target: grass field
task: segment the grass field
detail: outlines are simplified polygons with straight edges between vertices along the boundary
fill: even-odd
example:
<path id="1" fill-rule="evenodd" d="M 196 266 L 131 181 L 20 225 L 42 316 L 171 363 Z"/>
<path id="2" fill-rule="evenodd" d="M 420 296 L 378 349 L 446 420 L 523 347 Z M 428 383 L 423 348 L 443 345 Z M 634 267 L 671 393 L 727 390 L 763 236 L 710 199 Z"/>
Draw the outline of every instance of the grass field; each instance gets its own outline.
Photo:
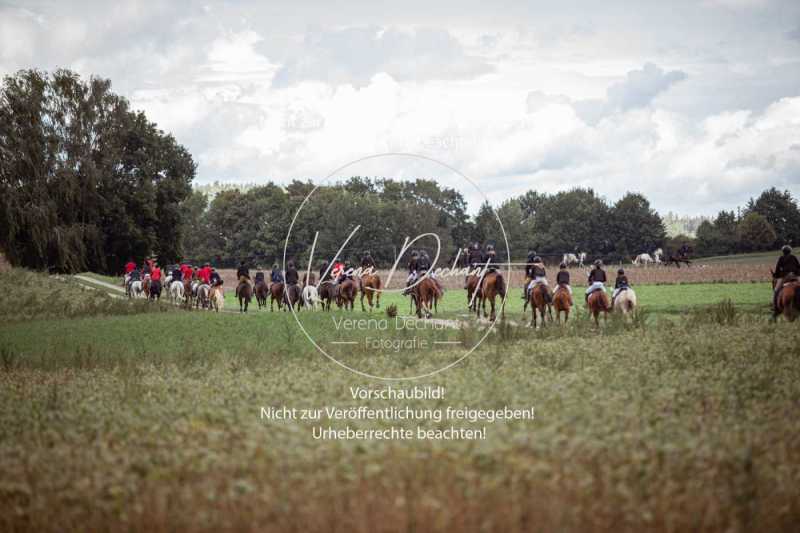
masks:
<path id="1" fill-rule="evenodd" d="M 646 318 L 628 323 L 614 319 L 598 330 L 582 315 L 568 327 L 531 330 L 521 320 L 519 289 L 512 289 L 506 320 L 475 353 L 453 369 L 415 384 L 445 386 L 445 400 L 409 401 L 411 407 L 445 406 L 478 408 L 535 407 L 536 420 L 463 424 L 467 427 L 487 426 L 485 440 L 417 441 L 313 440 L 315 422 L 262 420 L 261 407 L 390 406 L 397 401 L 353 401 L 348 387 L 386 385 L 344 371 L 320 355 L 299 331 L 289 312 L 226 313 L 192 312 L 109 298 L 103 292 L 21 271 L 0 274 L 0 292 L 10 295 L 0 333 L 0 530 L 84 531 L 88 530 L 431 531 L 608 531 L 749 530 L 792 531 L 800 519 L 800 365 L 798 324 L 768 321 L 770 291 L 767 283 L 650 285 L 636 287 Z M 354 349 L 343 356 L 363 371 L 407 376 L 458 354 L 443 348 L 438 360 Z M 475 322 L 463 313 L 463 292 L 450 290 L 443 303 L 441 316 Z M 334 314 L 301 312 L 301 318 L 316 335 L 323 335 Z M 374 428 L 386 423 L 366 420 L 329 422 L 332 427 Z M 70 312 L 67 318 L 49 310 L 52 291 Z M 421 426 L 430 430 L 447 424 L 426 420 Z M 471 326 L 459 336 L 478 335 L 480 326 Z M 401 421 L 392 424 L 412 429 L 418 423 Z"/>

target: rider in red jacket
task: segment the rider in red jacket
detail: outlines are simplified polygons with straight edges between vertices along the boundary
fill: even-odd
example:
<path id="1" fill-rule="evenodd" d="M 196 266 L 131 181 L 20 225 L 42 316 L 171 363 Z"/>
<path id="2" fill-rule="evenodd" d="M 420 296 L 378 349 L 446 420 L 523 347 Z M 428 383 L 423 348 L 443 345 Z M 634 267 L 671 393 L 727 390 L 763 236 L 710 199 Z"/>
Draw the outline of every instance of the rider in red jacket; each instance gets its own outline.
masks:
<path id="1" fill-rule="evenodd" d="M 210 266 L 207 262 L 202 268 L 198 270 L 198 278 L 205 284 L 210 284 L 210 280 L 211 270 Z"/>
<path id="2" fill-rule="evenodd" d="M 131 260 L 126 264 L 125 269 L 125 274 L 129 274 L 134 270 L 136 269 L 136 263 Z"/>

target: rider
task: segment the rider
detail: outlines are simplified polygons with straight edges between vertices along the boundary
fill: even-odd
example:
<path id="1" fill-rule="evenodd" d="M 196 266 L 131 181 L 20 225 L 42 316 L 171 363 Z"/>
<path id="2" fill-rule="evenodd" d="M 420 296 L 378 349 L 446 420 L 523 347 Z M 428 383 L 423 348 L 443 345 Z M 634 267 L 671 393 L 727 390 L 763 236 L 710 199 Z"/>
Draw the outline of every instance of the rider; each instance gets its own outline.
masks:
<path id="1" fill-rule="evenodd" d="M 340 277 L 342 277 L 345 267 L 344 263 L 337 261 L 333 266 L 330 273 L 331 279 L 338 283 Z"/>
<path id="2" fill-rule="evenodd" d="M 409 273 L 407 278 L 406 285 L 407 288 L 415 281 L 417 277 L 417 273 L 419 269 L 420 255 L 417 250 L 412 250 L 407 268 Z M 408 294 L 408 289 L 406 289 L 403 294 Z"/>
<path id="3" fill-rule="evenodd" d="M 133 282 L 142 280 L 141 279 L 141 274 L 138 268 L 134 268 L 129 274 L 129 275 L 127 288 L 130 293 L 130 288 Z"/>
<path id="4" fill-rule="evenodd" d="M 243 282 L 250 284 L 250 280 L 251 282 L 249 267 L 247 267 L 244 260 L 241 260 L 237 272 L 237 280 L 240 282 L 237 284 L 236 293 L 237 298 L 238 296 L 238 284 L 241 284 Z"/>
<path id="5" fill-rule="evenodd" d="M 320 268 L 319 272 L 320 278 L 320 283 L 330 280 L 332 277 L 332 273 L 329 269 L 330 265 L 328 261 L 323 261 Z"/>
<path id="6" fill-rule="evenodd" d="M 800 275 L 800 262 L 797 257 L 793 255 L 791 246 L 786 245 L 782 247 L 782 255 L 778 260 L 773 275 L 775 282 L 773 301 L 773 309 L 777 314 L 777 304 L 778 296 L 785 282 L 790 281 Z"/>
<path id="7" fill-rule="evenodd" d="M 481 268 L 484 261 L 484 257 L 477 242 L 474 242 L 471 246 L 466 259 L 470 273 L 474 273 L 476 270 Z M 466 289 L 470 275 L 465 276 L 464 287 Z"/>
<path id="8" fill-rule="evenodd" d="M 265 281 L 265 275 L 263 271 L 258 271 L 255 276 L 254 280 L 256 285 L 260 283 L 264 283 Z"/>
<path id="9" fill-rule="evenodd" d="M 683 242 L 681 247 L 679 248 L 678 252 L 678 256 L 684 258 L 688 257 L 690 250 L 690 249 L 686 242 Z"/>
<path id="10" fill-rule="evenodd" d="M 211 267 L 209 263 L 205 263 L 205 264 L 198 272 L 198 276 L 201 282 L 210 286 L 211 282 L 210 278 L 211 276 Z"/>
<path id="11" fill-rule="evenodd" d="M 211 267 L 209 277 L 210 283 L 212 287 L 219 286 L 223 285 L 223 281 L 220 275 L 213 266 Z"/>
<path id="12" fill-rule="evenodd" d="M 292 286 L 293 285 L 297 285 L 299 281 L 299 274 L 295 266 L 294 262 L 290 260 L 287 265 L 285 277 L 286 285 Z"/>
<path id="13" fill-rule="evenodd" d="M 126 263 L 125 268 L 125 274 L 127 275 L 131 273 L 132 271 L 136 269 L 136 264 L 133 260 L 132 258 Z"/>
<path id="14" fill-rule="evenodd" d="M 530 268 L 530 274 L 531 280 L 527 289 L 529 294 L 537 284 L 542 284 L 548 287 L 548 282 L 546 278 L 546 270 L 541 258 L 538 256 L 534 256 Z M 545 292 L 545 301 L 550 304 L 551 298 L 549 292 Z"/>
<path id="15" fill-rule="evenodd" d="M 176 266 L 172 273 L 172 282 L 177 281 L 182 282 L 183 276 L 183 271 L 180 266 Z"/>
<path id="16" fill-rule="evenodd" d="M 526 265 L 525 269 L 526 279 L 523 288 L 522 300 L 526 300 L 528 297 L 528 289 L 529 283 L 533 278 L 532 268 L 534 261 L 536 257 L 536 253 L 531 249 L 528 253 L 526 260 Z"/>
<path id="17" fill-rule="evenodd" d="M 272 283 L 283 283 L 284 280 L 283 275 L 276 262 L 272 267 L 270 278 Z"/>
<path id="18" fill-rule="evenodd" d="M 565 263 L 562 262 L 559 266 L 559 271 L 556 278 L 557 287 L 554 291 L 554 296 L 560 290 L 566 289 L 569 293 L 570 303 L 571 306 L 573 304 L 572 299 L 572 289 L 570 285 L 570 274 Z"/>
<path id="19" fill-rule="evenodd" d="M 483 257 L 483 262 L 486 266 L 487 273 L 490 272 L 495 272 L 497 269 L 497 263 L 496 252 L 492 244 L 488 244 L 486 247 L 486 252 Z"/>
<path id="20" fill-rule="evenodd" d="M 607 280 L 605 271 L 602 268 L 603 264 L 601 260 L 599 259 L 594 262 L 593 269 L 590 273 L 588 278 L 589 286 L 586 291 L 585 296 L 586 301 L 588 302 L 588 298 L 591 293 L 600 290 L 605 290 L 604 284 Z"/>
<path id="21" fill-rule="evenodd" d="M 619 293 L 624 290 L 627 290 L 630 286 L 627 276 L 625 274 L 624 269 L 620 268 L 617 272 L 617 276 L 615 282 L 615 286 L 612 297 L 611 305 L 613 309 L 614 302 Z"/>
<path id="22" fill-rule="evenodd" d="M 162 273 L 161 269 L 156 265 L 154 265 L 151 270 L 151 274 L 150 272 L 152 282 L 153 281 L 161 281 Z"/>
<path id="23" fill-rule="evenodd" d="M 369 251 L 365 251 L 363 256 L 361 259 L 361 265 L 362 269 L 373 268 L 371 269 L 376 269 L 376 264 Z"/>
<path id="24" fill-rule="evenodd" d="M 437 278 L 435 272 L 432 268 L 433 267 L 432 262 L 428 253 L 425 249 L 420 252 L 419 258 L 417 262 L 417 268 L 418 272 L 423 274 L 428 273 L 428 277 L 433 280 L 440 292 L 443 292 L 443 286 Z"/>
<path id="25" fill-rule="evenodd" d="M 350 261 L 348 261 L 343 264 L 339 270 L 339 275 L 337 279 L 337 283 L 341 283 L 348 279 L 353 280 L 354 270 Z"/>

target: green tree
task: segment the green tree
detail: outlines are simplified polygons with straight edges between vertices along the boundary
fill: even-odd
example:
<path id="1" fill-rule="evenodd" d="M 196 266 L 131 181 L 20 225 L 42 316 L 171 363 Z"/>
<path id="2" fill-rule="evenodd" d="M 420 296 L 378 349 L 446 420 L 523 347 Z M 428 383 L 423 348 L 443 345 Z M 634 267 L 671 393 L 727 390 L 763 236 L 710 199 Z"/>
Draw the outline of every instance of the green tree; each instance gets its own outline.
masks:
<path id="1" fill-rule="evenodd" d="M 51 75 L 34 70 L 26 70 L 5 78 L 0 93 L 0 244 L 12 264 L 64 272 L 87 270 L 118 272 L 129 258 L 141 259 L 155 253 L 163 261 L 174 261 L 180 254 L 181 229 L 179 204 L 189 193 L 196 166 L 187 151 L 149 122 L 143 114 L 130 111 L 127 101 L 112 92 L 110 81 L 97 78 L 86 80 L 67 70 L 59 70 Z"/>
<path id="2" fill-rule="evenodd" d="M 738 239 L 737 230 L 739 222 L 734 212 L 722 210 L 713 221 L 704 220 L 698 227 L 696 235 L 697 251 L 698 255 L 704 256 L 721 255 L 735 253 L 738 248 Z"/>
<path id="3" fill-rule="evenodd" d="M 610 212 L 609 228 L 608 230 L 613 243 L 615 254 L 622 258 L 629 258 L 639 253 L 650 252 L 663 245 L 667 234 L 662 220 L 658 213 L 651 207 L 647 199 L 640 194 L 632 193 L 626 193 L 613 207 Z"/>
<path id="4" fill-rule="evenodd" d="M 751 199 L 746 206 L 745 215 L 753 212 L 762 215 L 774 229 L 776 236 L 770 246 L 776 248 L 784 244 L 800 242 L 800 209 L 789 191 L 780 191 L 774 187 L 764 191 L 757 199 Z"/>
<path id="5" fill-rule="evenodd" d="M 772 226 L 765 217 L 756 212 L 750 212 L 742 218 L 739 224 L 738 229 L 739 249 L 744 252 L 751 252 L 771 249 L 775 241 L 776 233 Z"/>

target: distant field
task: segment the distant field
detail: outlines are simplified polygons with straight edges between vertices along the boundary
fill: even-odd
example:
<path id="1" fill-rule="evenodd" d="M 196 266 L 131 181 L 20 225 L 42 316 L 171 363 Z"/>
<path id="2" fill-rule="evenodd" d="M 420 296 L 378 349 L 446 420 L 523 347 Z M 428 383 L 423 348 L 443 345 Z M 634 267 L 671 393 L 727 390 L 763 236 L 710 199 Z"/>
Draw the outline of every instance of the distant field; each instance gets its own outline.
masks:
<path id="1" fill-rule="evenodd" d="M 774 266 L 781 253 L 778 249 L 777 251 L 745 254 L 740 254 L 721 256 L 716 256 L 698 259 L 698 262 L 713 264 L 721 263 L 738 264 L 768 264 Z"/>

